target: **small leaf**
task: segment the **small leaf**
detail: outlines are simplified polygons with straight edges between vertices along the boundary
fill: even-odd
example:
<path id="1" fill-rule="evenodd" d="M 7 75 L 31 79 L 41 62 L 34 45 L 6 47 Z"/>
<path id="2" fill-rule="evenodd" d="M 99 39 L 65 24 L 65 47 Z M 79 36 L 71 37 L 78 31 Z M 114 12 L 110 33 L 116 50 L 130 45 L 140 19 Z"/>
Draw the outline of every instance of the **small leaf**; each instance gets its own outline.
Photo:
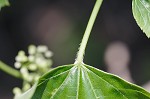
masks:
<path id="1" fill-rule="evenodd" d="M 8 0 L 0 0 L 0 9 L 5 6 L 8 6 L 9 4 Z"/>
<path id="2" fill-rule="evenodd" d="M 133 0 L 132 3 L 132 8 L 134 17 L 136 21 L 139 26 L 143 31 L 144 32 L 146 33 L 147 37 L 150 37 L 150 0 Z"/>
<path id="3" fill-rule="evenodd" d="M 59 68 L 54 69 L 47 73 L 39 79 L 37 86 L 32 95 L 32 98 L 30 99 L 150 99 L 150 93 L 149 93 L 143 89 L 135 85 L 129 83 L 123 80 L 118 77 L 108 73 L 102 71 L 92 67 L 84 64 L 79 65 L 71 64 L 73 65 L 68 65 L 57 67 Z M 31 96 L 31 92 L 27 92 L 30 94 Z M 21 98 L 19 99 L 23 99 L 25 98 Z M 27 98 L 25 99 L 29 99 L 31 98 Z"/>

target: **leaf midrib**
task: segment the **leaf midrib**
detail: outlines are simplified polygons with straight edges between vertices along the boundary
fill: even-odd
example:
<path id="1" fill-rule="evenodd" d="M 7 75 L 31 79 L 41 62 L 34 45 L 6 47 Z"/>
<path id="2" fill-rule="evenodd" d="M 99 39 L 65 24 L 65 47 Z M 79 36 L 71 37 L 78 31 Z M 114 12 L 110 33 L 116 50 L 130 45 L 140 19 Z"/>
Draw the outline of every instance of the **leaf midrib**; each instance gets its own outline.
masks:
<path id="1" fill-rule="evenodd" d="M 84 65 L 83 68 L 83 73 L 84 71 L 90 84 L 92 90 L 94 94 L 94 95 L 96 98 L 97 99 L 97 96 L 95 92 L 92 84 L 89 76 L 86 70 L 85 71 L 86 67 Z M 85 68 L 85 69 L 84 70 L 84 68 Z"/>

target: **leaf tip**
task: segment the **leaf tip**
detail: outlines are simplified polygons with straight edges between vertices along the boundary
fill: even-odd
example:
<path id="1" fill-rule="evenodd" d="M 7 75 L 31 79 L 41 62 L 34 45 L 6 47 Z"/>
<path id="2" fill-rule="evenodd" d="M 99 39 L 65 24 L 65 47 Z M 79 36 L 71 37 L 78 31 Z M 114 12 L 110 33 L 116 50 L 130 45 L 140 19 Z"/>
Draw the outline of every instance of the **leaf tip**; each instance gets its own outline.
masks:
<path id="1" fill-rule="evenodd" d="M 145 35 L 149 38 L 150 38 L 150 35 Z"/>

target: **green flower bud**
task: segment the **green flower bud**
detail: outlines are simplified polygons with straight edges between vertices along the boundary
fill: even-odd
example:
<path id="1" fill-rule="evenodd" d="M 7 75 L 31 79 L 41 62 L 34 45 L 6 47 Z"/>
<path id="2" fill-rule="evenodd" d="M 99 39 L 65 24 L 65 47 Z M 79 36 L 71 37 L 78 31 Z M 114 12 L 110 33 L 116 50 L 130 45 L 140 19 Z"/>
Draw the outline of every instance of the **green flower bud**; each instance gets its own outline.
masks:
<path id="1" fill-rule="evenodd" d="M 15 68 L 19 69 L 20 67 L 21 69 L 21 63 L 19 62 L 15 62 L 15 65 L 14 63 Z"/>
<path id="2" fill-rule="evenodd" d="M 36 53 L 36 46 L 32 45 L 31 44 L 28 48 L 28 52 L 31 56 L 32 55 Z"/>
<path id="3" fill-rule="evenodd" d="M 47 51 L 48 49 L 48 47 L 43 45 L 41 45 L 37 47 L 37 52 L 42 53 Z"/>

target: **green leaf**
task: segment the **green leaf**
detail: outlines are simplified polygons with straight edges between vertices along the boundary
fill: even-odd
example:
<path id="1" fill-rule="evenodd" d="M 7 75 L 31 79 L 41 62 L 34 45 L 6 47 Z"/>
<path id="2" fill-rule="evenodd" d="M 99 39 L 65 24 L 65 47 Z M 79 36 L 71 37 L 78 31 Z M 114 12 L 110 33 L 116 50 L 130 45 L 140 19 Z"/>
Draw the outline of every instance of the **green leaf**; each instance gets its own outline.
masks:
<path id="1" fill-rule="evenodd" d="M 143 31 L 144 32 L 146 33 L 147 37 L 150 37 L 150 0 L 133 0 L 132 3 L 132 8 L 134 17 L 136 21 L 139 26 Z"/>
<path id="2" fill-rule="evenodd" d="M 0 9 L 5 6 L 8 6 L 9 4 L 8 0 L 0 0 Z"/>
<path id="3" fill-rule="evenodd" d="M 47 73 L 39 79 L 37 86 L 32 95 L 32 98 L 30 99 L 150 99 L 150 93 L 149 93 L 143 89 L 135 85 L 129 83 L 123 80 L 118 77 L 108 73 L 102 71 L 92 67 L 85 64 L 79 64 L 81 65 L 73 64 L 71 65 L 67 65 L 56 68 Z M 31 95 L 31 92 L 27 93 Z M 24 99 L 23 97 L 19 99 Z M 27 98 L 25 99 L 29 99 L 31 98 Z"/>

